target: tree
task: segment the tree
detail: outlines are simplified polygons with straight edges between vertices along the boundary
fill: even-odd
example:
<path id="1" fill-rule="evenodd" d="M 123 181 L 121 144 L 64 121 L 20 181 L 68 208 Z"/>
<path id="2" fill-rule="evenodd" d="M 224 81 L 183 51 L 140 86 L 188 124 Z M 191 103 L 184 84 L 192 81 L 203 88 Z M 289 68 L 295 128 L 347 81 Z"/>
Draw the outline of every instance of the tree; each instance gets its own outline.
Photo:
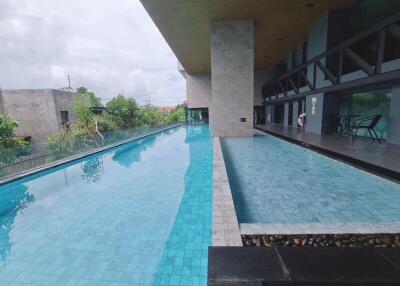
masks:
<path id="1" fill-rule="evenodd" d="M 2 149 L 19 146 L 28 144 L 24 141 L 15 139 L 15 129 L 18 128 L 18 123 L 5 115 L 1 114 L 0 115 L 0 149 Z"/>
<path id="2" fill-rule="evenodd" d="M 2 147 L 6 147 L 12 144 L 15 135 L 14 130 L 18 127 L 18 123 L 4 115 L 0 114 L 0 146 Z"/>
<path id="3" fill-rule="evenodd" d="M 84 129 L 87 133 L 91 133 L 92 130 L 95 129 L 96 122 L 95 117 L 91 110 L 92 107 L 98 107 L 102 106 L 100 98 L 95 96 L 95 93 L 91 91 L 84 87 L 77 88 L 77 93 L 73 101 L 73 105 L 76 116 L 79 124 L 81 124 Z"/>
<path id="4" fill-rule="evenodd" d="M 169 124 L 176 123 L 180 123 L 185 122 L 185 111 L 183 107 L 182 106 L 178 106 L 178 108 L 174 111 L 173 111 L 164 118 L 164 123 Z"/>
<path id="5" fill-rule="evenodd" d="M 8 164 L 14 161 L 18 156 L 27 155 L 26 145 L 28 145 L 28 142 L 21 140 L 15 139 L 15 130 L 18 126 L 18 123 L 5 115 L 0 114 L 0 162 Z M 0 177 L 4 174 L 0 173 Z"/>
<path id="6" fill-rule="evenodd" d="M 140 120 L 141 124 L 146 125 L 153 126 L 163 121 L 163 114 L 155 107 L 148 105 L 143 107 L 140 110 Z"/>
<path id="7" fill-rule="evenodd" d="M 139 114 L 139 108 L 134 98 L 126 98 L 122 95 L 118 95 L 118 96 L 114 98 L 106 104 L 107 108 L 107 113 L 111 114 L 115 119 L 117 124 L 121 127 L 128 127 L 136 125 Z"/>
<path id="8" fill-rule="evenodd" d="M 101 98 L 97 97 L 96 96 L 94 92 L 90 91 L 85 87 L 79 87 L 77 90 L 77 97 L 82 97 L 80 98 L 84 99 L 85 103 L 88 107 L 99 107 L 103 106 L 101 102 Z"/>

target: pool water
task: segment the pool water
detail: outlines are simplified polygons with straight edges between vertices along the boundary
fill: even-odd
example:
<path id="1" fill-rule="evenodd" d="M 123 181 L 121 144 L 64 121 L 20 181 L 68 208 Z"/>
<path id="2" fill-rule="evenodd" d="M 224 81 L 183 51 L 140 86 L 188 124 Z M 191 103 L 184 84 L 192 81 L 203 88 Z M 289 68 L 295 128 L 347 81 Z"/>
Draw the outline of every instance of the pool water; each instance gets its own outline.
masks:
<path id="1" fill-rule="evenodd" d="M 306 223 L 338 224 L 345 223 L 387 223 L 400 222 L 400 184 L 379 177 L 293 144 L 287 142 L 269 135 L 260 135 L 250 138 L 227 138 L 222 140 L 222 147 L 239 223 L 262 223 L 266 224 L 279 223 L 287 224 Z"/>
<path id="2" fill-rule="evenodd" d="M 206 285 L 208 247 L 211 243 L 212 205 L 212 144 L 207 126 L 190 126 L 171 129 L 42 173 L 0 187 L 0 285 Z"/>

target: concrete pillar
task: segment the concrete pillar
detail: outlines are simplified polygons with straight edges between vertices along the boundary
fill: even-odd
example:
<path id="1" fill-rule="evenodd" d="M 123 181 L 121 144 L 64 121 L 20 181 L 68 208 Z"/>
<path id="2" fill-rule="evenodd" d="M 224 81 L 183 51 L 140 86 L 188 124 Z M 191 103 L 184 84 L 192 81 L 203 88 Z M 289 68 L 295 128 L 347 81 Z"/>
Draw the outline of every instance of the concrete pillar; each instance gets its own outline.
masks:
<path id="1" fill-rule="evenodd" d="M 211 81 L 212 89 L 211 106 L 210 110 L 212 121 L 211 123 L 214 136 L 233 137 L 252 136 L 254 96 L 254 25 L 253 21 L 246 21 L 215 22 L 211 24 L 211 37 L 210 41 L 211 49 Z"/>
<path id="2" fill-rule="evenodd" d="M 298 101 L 293 101 L 293 121 L 292 125 L 293 127 L 297 127 L 298 126 L 297 122 L 298 116 L 299 115 L 298 112 Z"/>
<path id="3" fill-rule="evenodd" d="M 186 87 L 187 94 L 188 108 L 208 108 L 211 103 L 211 74 L 186 74 Z"/>
<path id="4" fill-rule="evenodd" d="M 312 25 L 309 30 L 309 34 L 307 42 L 307 60 L 311 60 L 313 58 L 326 51 L 327 47 L 328 31 L 328 12 L 322 16 L 315 22 Z M 318 67 L 316 76 L 317 84 L 318 88 L 320 83 L 321 83 L 326 79 L 322 71 Z M 311 82 L 313 78 L 313 74 L 314 70 L 312 65 L 307 67 L 307 77 Z M 322 59 L 320 63 L 325 64 L 325 59 Z"/>
<path id="5" fill-rule="evenodd" d="M 400 145 L 400 86 L 399 86 L 392 88 L 392 93 L 390 106 L 389 117 L 390 122 L 389 123 L 389 130 L 388 135 L 387 142 L 392 144 L 396 144 Z"/>
<path id="6" fill-rule="evenodd" d="M 324 94 L 314 94 L 316 95 L 307 96 L 306 99 L 306 129 L 305 127 L 306 132 L 310 132 L 318 134 L 321 134 L 322 129 L 323 125 L 323 104 Z"/>
<path id="7" fill-rule="evenodd" d="M 327 46 L 328 24 L 328 12 L 322 16 L 315 22 L 313 24 L 310 29 L 307 44 L 307 59 L 309 60 L 322 53 L 326 51 Z M 320 134 L 322 133 L 323 123 L 323 108 L 324 94 L 317 94 L 313 95 L 306 96 L 306 131 L 309 132 Z M 320 84 L 325 81 L 325 77 L 323 73 L 320 69 L 317 69 L 316 79 L 317 81 L 317 87 L 321 86 Z M 307 68 L 307 76 L 311 82 L 313 76 L 313 67 L 312 65 Z M 321 63 L 325 64 L 325 59 L 321 59 Z M 314 104 L 315 107 L 315 111 L 311 110 Z M 315 102 L 313 105 L 313 101 Z"/>
<path id="8" fill-rule="evenodd" d="M 289 102 L 286 102 L 284 105 L 284 126 L 288 126 L 288 122 L 289 110 Z"/>

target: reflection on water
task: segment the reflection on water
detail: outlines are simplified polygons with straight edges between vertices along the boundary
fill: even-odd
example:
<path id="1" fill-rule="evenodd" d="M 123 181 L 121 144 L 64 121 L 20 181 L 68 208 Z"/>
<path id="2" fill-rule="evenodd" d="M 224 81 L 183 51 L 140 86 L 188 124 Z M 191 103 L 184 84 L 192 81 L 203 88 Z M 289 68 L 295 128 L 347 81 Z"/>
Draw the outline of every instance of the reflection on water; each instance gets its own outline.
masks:
<path id="1" fill-rule="evenodd" d="M 68 187 L 71 183 L 75 183 L 81 179 L 88 184 L 99 183 L 105 173 L 102 155 L 97 157 L 90 157 L 84 160 L 80 164 L 80 173 L 74 166 L 62 169 L 60 173 L 56 170 L 48 171 L 46 176 L 38 174 L 37 180 L 27 182 L 21 181 L 17 181 L 6 185 L 0 188 L 0 261 L 4 261 L 11 249 L 12 245 L 10 238 L 11 234 L 16 218 L 19 213 L 23 213 L 23 209 L 27 207 L 28 203 L 41 200 L 56 192 Z M 112 159 L 117 162 L 122 166 L 128 168 L 134 163 L 140 161 L 140 156 L 142 152 L 153 146 L 156 140 L 157 136 L 150 136 L 117 149 Z M 46 188 L 42 186 L 43 181 L 51 182 L 52 188 Z M 33 189 L 35 194 L 30 193 L 28 189 Z M 162 134 L 169 134 L 169 132 L 165 132 Z M 79 164 L 75 166 L 79 168 Z"/>
<path id="2" fill-rule="evenodd" d="M 82 164 L 81 168 L 83 172 L 82 177 L 82 179 L 88 183 L 95 183 L 100 181 L 101 179 L 102 174 L 104 174 L 104 168 L 103 164 L 102 157 L 97 157 L 99 158 L 93 158 L 87 161 Z"/>
<path id="3" fill-rule="evenodd" d="M 28 193 L 28 187 L 23 184 L 19 183 L 10 188 L 1 190 L 0 195 L 0 258 L 3 262 L 11 248 L 10 233 L 16 216 L 20 212 L 26 207 L 28 203 L 33 202 L 35 199 L 33 195 Z"/>
<path id="4" fill-rule="evenodd" d="M 139 162 L 141 158 L 141 153 L 149 148 L 153 146 L 155 141 L 158 136 L 150 136 L 134 142 L 118 149 L 115 153 L 115 154 L 112 158 L 113 160 L 117 162 L 122 166 L 128 168 L 132 166 L 134 162 Z M 166 132 L 163 134 L 167 134 Z"/>
<path id="5" fill-rule="evenodd" d="M 170 286 L 178 278 L 193 285 L 206 285 L 208 247 L 211 242 L 212 154 L 212 142 L 208 136 L 208 127 L 178 128 L 123 145 L 55 168 L 0 187 L 0 285 L 43 285 L 88 285 L 98 285 L 118 283 L 126 285 L 148 285 L 161 279 L 167 279 Z M 183 267 L 174 267 L 184 261 Z"/>
<path id="6" fill-rule="evenodd" d="M 99 183 L 105 173 L 102 155 L 97 157 L 90 157 L 84 160 L 79 164 L 62 169 L 61 172 L 56 170 L 46 171 L 47 175 L 42 174 L 38 174 L 36 180 L 26 182 L 22 181 L 17 181 L 6 185 L 0 188 L 0 261 L 5 261 L 12 248 L 11 233 L 14 227 L 16 217 L 23 212 L 23 209 L 27 207 L 28 203 L 36 201 L 41 201 L 55 192 L 59 192 L 70 185 L 81 180 L 89 184 Z M 144 151 L 153 146 L 157 136 L 150 136 L 117 149 L 115 155 L 111 158 L 121 165 L 128 168 L 135 162 L 140 161 L 140 154 Z M 52 187 L 48 188 L 44 187 L 45 182 L 51 182 Z"/>

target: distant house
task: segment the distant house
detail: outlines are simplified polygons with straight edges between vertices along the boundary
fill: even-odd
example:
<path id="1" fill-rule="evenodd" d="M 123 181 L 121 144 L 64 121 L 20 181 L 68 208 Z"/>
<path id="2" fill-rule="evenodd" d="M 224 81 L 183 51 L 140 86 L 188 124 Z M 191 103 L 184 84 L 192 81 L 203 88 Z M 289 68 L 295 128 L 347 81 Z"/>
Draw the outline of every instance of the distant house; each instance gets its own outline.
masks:
<path id="1" fill-rule="evenodd" d="M 72 100 L 75 95 L 74 92 L 52 89 L 4 89 L 0 91 L 0 112 L 4 113 L 11 118 L 19 122 L 19 127 L 16 131 L 16 136 L 30 136 L 32 144 L 46 141 L 49 136 L 59 132 L 62 128 L 63 124 L 69 121 L 75 121 L 75 116 L 72 104 Z"/>
<path id="2" fill-rule="evenodd" d="M 161 107 L 158 107 L 158 110 L 163 113 L 166 114 L 164 113 L 169 113 L 174 111 L 176 110 L 176 106 L 165 106 Z"/>

